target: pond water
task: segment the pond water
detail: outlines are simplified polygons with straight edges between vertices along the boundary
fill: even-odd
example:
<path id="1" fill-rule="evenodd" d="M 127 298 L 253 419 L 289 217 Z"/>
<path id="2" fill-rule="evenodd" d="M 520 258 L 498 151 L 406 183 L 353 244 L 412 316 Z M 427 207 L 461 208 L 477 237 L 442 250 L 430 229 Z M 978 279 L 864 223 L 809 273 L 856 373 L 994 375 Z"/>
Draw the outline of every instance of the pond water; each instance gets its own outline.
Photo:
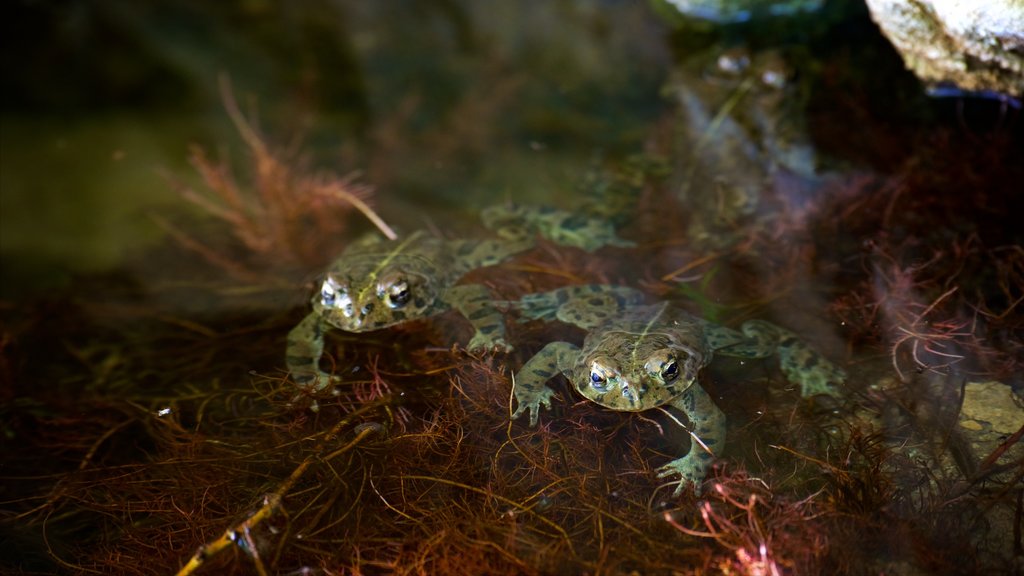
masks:
<path id="1" fill-rule="evenodd" d="M 2 567 L 19 573 L 188 574 L 964 574 L 1021 572 L 1024 459 L 1024 254 L 1019 223 L 1024 175 L 1019 110 L 998 101 L 966 97 L 929 99 L 857 2 L 830 2 L 816 11 L 726 25 L 671 17 L 659 2 L 388 2 L 104 2 L 7 5 L 0 141 L 0 402 Z M 665 464 L 699 461 L 681 475 L 658 472 Z"/>

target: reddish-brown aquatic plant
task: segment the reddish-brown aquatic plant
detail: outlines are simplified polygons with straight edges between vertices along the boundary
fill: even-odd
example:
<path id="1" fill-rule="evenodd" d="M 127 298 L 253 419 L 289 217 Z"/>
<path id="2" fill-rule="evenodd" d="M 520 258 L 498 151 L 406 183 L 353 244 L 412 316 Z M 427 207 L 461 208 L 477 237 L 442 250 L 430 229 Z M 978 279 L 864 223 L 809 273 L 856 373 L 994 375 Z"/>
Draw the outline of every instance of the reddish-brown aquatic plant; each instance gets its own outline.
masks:
<path id="1" fill-rule="evenodd" d="M 239 280 L 252 281 L 266 275 L 268 269 L 292 270 L 319 266 L 341 250 L 340 240 L 348 221 L 347 214 L 355 207 L 392 239 L 395 233 L 365 203 L 374 190 L 371 186 L 359 182 L 359 173 L 354 171 L 344 176 L 312 171 L 306 160 L 295 151 L 273 149 L 240 111 L 226 79 L 222 78 L 221 85 L 225 109 L 251 156 L 251 172 L 245 182 L 240 183 L 233 174 L 229 163 L 212 161 L 203 149 L 197 146 L 192 149 L 191 160 L 207 189 L 202 191 L 173 179 L 176 188 L 184 198 L 224 225 L 245 252 L 243 260 L 235 254 L 216 249 L 160 217 L 155 218 L 179 243 Z"/>

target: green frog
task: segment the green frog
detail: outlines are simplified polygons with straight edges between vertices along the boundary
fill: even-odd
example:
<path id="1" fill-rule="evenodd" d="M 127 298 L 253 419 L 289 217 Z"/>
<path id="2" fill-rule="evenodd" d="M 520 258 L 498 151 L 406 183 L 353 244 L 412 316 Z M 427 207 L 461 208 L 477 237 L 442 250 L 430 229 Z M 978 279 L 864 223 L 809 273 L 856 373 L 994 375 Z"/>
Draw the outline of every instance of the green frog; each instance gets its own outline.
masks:
<path id="1" fill-rule="evenodd" d="M 619 237 L 611 219 L 596 217 L 580 212 L 567 211 L 548 206 L 539 207 L 509 203 L 489 207 L 481 212 L 481 218 L 484 225 L 506 238 L 515 239 L 525 234 L 540 235 L 560 245 L 577 247 L 589 252 L 605 246 L 631 247 L 636 245 Z"/>
<path id="2" fill-rule="evenodd" d="M 473 326 L 476 332 L 466 347 L 472 351 L 493 350 L 506 351 L 512 349 L 505 340 L 505 327 L 502 313 L 492 305 L 492 296 L 482 284 L 456 284 L 467 273 L 478 268 L 494 265 L 533 246 L 534 238 L 523 235 L 518 240 L 486 239 L 443 239 L 420 231 L 400 240 L 385 240 L 376 236 L 354 243 L 327 269 L 318 292 L 312 297 L 312 312 L 288 333 L 286 359 L 294 384 L 308 392 L 321 392 L 337 380 L 322 370 L 319 364 L 323 352 L 325 332 L 332 328 L 358 333 L 382 329 L 408 321 L 429 317 L 451 309 L 458 310 Z"/>
<path id="3" fill-rule="evenodd" d="M 678 104 L 681 115 L 679 138 L 681 180 L 677 195 L 695 214 L 690 224 L 690 236 L 694 241 L 717 248 L 732 244 L 735 229 L 757 224 L 770 211 L 763 205 L 762 196 L 781 170 L 803 181 L 814 181 L 816 157 L 806 131 L 800 108 L 802 101 L 790 67 L 778 51 L 751 52 L 740 47 L 726 50 L 716 49 L 688 60 L 676 70 L 666 91 Z"/>
<path id="4" fill-rule="evenodd" d="M 558 245 L 576 247 L 590 253 L 605 246 L 636 247 L 635 243 L 619 236 L 619 228 L 633 223 L 642 194 L 649 187 L 667 178 L 670 170 L 666 159 L 654 154 L 643 153 L 630 155 L 613 167 L 602 166 L 598 157 L 577 184 L 578 194 L 570 211 L 551 206 L 524 205 L 508 202 L 491 206 L 481 212 L 482 223 L 502 237 L 515 238 L 523 234 L 539 235 Z"/>
<path id="5" fill-rule="evenodd" d="M 716 354 L 745 358 L 778 357 L 783 374 L 791 381 L 800 385 L 803 397 L 823 394 L 837 397 L 846 374 L 788 330 L 765 321 L 753 320 L 745 322 L 738 331 L 702 320 L 667 302 L 646 305 L 644 294 L 629 287 L 584 284 L 526 296 L 512 305 L 524 322 L 532 319 L 559 320 L 588 330 L 582 347 L 563 341 L 551 342 L 524 364 L 514 377 L 514 394 L 518 404 L 512 419 L 528 414 L 530 426 L 536 426 L 541 407 L 549 408 L 553 391 L 544 384 L 557 373 L 563 373 L 581 396 L 615 411 L 637 412 L 668 405 L 682 411 L 692 423 L 691 433 L 699 442 L 684 456 L 660 468 L 658 477 L 679 476 L 676 494 L 691 486 L 697 492 L 716 451 L 724 445 L 726 434 L 725 415 L 698 383 L 701 371 Z"/>

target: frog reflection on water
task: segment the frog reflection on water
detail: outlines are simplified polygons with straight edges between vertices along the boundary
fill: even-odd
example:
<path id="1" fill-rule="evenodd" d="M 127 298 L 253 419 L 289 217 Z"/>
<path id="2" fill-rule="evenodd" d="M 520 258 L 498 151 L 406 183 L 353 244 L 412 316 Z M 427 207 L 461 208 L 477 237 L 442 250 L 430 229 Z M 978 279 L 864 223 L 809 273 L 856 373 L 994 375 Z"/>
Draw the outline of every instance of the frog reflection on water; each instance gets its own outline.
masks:
<path id="1" fill-rule="evenodd" d="M 815 178 L 815 154 L 807 136 L 800 108 L 802 103 L 791 69 L 778 51 L 751 53 L 741 47 L 723 51 L 719 49 L 694 57 L 677 69 L 665 92 L 677 102 L 681 112 L 679 173 L 684 175 L 679 186 L 679 198 L 695 213 L 691 223 L 691 238 L 703 244 L 718 247 L 732 242 L 731 233 L 740 227 L 757 223 L 758 212 L 763 212 L 762 195 L 780 169 L 807 182 Z"/>
<path id="2" fill-rule="evenodd" d="M 724 445 L 726 433 L 725 416 L 698 383 L 699 374 L 715 354 L 747 358 L 765 358 L 776 354 L 786 378 L 800 385 L 804 397 L 822 394 L 836 396 L 846 374 L 789 331 L 765 321 L 747 320 L 738 331 L 704 321 L 668 303 L 644 304 L 644 295 L 636 290 L 621 286 L 585 285 L 525 296 L 513 305 L 523 319 L 560 320 L 588 330 L 582 348 L 568 342 L 551 342 L 523 365 L 514 378 L 514 393 L 518 404 L 512 419 L 528 414 L 530 425 L 536 425 L 541 407 L 549 408 L 553 391 L 544 384 L 558 373 L 564 373 L 574 388 L 585 398 L 616 411 L 638 412 L 667 405 L 683 411 L 692 424 L 692 434 L 702 442 L 706 450 L 692 446 L 688 454 L 661 467 L 659 477 L 679 475 L 676 495 L 689 485 L 698 491 L 713 457 L 711 453 Z"/>
<path id="3" fill-rule="evenodd" d="M 492 306 L 492 299 L 487 289 L 479 284 L 455 285 L 461 277 L 475 269 L 496 264 L 533 246 L 533 239 L 525 237 L 517 241 L 490 239 L 468 240 L 450 240 L 430 236 L 421 231 L 412 234 L 404 240 L 384 240 L 376 236 L 353 244 L 328 268 L 319 292 L 312 298 L 312 312 L 288 333 L 286 361 L 294 383 L 307 391 L 323 391 L 335 380 L 320 368 L 319 363 L 323 352 L 325 331 L 333 328 L 356 333 L 371 331 L 430 316 L 454 308 L 469 320 L 476 331 L 466 348 L 475 351 L 488 349 L 507 350 L 512 348 L 504 341 L 505 329 L 502 314 Z"/>

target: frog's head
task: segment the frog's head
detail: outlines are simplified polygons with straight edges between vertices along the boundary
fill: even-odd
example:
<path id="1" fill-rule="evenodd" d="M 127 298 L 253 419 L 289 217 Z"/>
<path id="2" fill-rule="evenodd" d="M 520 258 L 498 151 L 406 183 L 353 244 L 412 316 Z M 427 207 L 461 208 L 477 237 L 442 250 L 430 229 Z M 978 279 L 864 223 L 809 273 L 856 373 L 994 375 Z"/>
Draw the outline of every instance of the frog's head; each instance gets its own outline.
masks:
<path id="1" fill-rule="evenodd" d="M 363 332 L 388 327 L 405 321 L 429 316 L 433 311 L 440 296 L 438 286 L 428 274 L 413 271 L 415 266 L 403 265 L 401 257 L 385 266 L 372 265 L 363 269 L 351 262 L 344 271 L 333 270 L 325 276 L 319 292 L 312 299 L 313 308 L 328 324 L 348 332 Z"/>
<path id="2" fill-rule="evenodd" d="M 697 382 L 699 371 L 705 362 L 703 356 L 697 349 L 682 346 L 666 337 L 658 337 L 641 340 L 634 335 L 615 346 L 596 351 L 585 358 L 583 366 L 589 368 L 574 381 L 575 388 L 585 397 L 607 408 L 619 411 L 641 411 L 657 407 L 670 402 L 682 394 Z"/>
<path id="3" fill-rule="evenodd" d="M 719 53 L 713 66 L 706 70 L 704 76 L 710 81 L 718 83 L 727 82 L 749 78 L 753 83 L 750 87 L 759 92 L 777 92 L 786 88 L 790 83 L 793 76 L 792 70 L 780 52 L 771 50 L 763 51 L 753 54 L 744 46 L 730 48 Z"/>

